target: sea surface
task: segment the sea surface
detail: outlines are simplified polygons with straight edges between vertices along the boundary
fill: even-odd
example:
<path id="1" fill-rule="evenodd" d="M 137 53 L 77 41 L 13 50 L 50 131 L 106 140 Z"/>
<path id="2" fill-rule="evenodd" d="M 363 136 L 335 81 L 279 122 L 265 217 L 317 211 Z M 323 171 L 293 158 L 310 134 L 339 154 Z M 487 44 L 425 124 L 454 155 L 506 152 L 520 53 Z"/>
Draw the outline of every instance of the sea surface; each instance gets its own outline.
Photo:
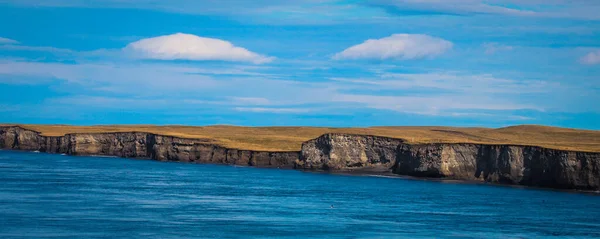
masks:
<path id="1" fill-rule="evenodd" d="M 82 157 L 9 151 L 0 151 L 0 238 L 600 238 L 600 195 L 500 186 L 364 176 L 349 176 L 274 169 L 160 162 L 155 161 L 102 157 Z"/>

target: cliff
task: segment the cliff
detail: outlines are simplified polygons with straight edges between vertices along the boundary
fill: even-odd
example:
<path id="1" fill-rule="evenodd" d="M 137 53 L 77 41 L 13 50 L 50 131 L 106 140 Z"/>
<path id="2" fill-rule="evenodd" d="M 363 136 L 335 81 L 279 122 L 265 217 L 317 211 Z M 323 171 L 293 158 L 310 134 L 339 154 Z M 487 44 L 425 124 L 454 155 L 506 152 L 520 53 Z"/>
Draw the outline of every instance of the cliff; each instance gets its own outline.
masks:
<path id="1" fill-rule="evenodd" d="M 395 174 L 420 177 L 444 178 L 461 180 L 482 181 L 496 183 L 565 189 L 600 190 L 600 153 L 567 151 L 531 146 L 471 144 L 465 143 L 409 144 L 400 139 L 373 136 L 338 134 L 328 134 L 302 144 L 301 159 L 296 163 L 296 167 L 311 169 L 325 169 L 348 170 L 359 169 L 363 167 L 387 167 Z"/>
<path id="2" fill-rule="evenodd" d="M 63 136 L 43 136 L 37 132 L 18 127 L 0 127 L 0 148 L 7 149 L 35 151 L 54 153 L 63 153 L 71 155 L 105 155 L 132 158 L 146 158 L 163 161 L 173 161 L 207 163 L 242 165 L 262 167 L 286 167 L 291 168 L 299 156 L 297 152 L 266 152 L 246 150 L 230 149 L 213 144 L 206 140 L 198 139 L 187 139 L 169 136 L 165 136 L 141 132 L 95 133 L 87 133 L 67 134 Z"/>
<path id="3" fill-rule="evenodd" d="M 600 190 L 600 153 L 568 151 L 532 146 L 504 145 L 494 145 L 461 143 L 410 144 L 401 139 L 376 136 L 345 134 L 325 134 L 317 138 L 304 142 L 299 152 L 272 152 L 232 149 L 221 146 L 205 139 L 191 139 L 140 132 L 94 133 L 75 133 L 62 136 L 44 136 L 37 132 L 16 126 L 2 126 L 0 130 L 0 148 L 80 155 L 106 155 L 135 158 L 147 158 L 164 161 L 173 161 L 222 164 L 337 171 L 342 170 L 359 170 L 382 169 L 386 172 L 401 175 L 482 181 L 496 183 L 566 189 Z"/>

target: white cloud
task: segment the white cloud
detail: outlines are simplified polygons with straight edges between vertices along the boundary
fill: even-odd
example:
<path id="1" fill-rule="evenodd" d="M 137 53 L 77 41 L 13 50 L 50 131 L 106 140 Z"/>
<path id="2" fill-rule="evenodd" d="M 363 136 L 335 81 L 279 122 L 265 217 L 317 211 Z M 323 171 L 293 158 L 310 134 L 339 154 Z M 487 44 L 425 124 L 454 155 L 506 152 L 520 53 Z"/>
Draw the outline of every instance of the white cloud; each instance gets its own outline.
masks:
<path id="1" fill-rule="evenodd" d="M 515 48 L 513 46 L 505 45 L 497 43 L 486 43 L 482 45 L 485 49 L 485 54 L 491 55 L 497 52 L 502 51 L 511 51 Z"/>
<path id="2" fill-rule="evenodd" d="M 19 44 L 19 42 L 15 40 L 7 38 L 0 37 L 0 44 Z"/>
<path id="3" fill-rule="evenodd" d="M 446 40 L 439 38 L 426 35 L 416 34 L 395 34 L 388 37 L 377 39 L 370 39 L 360 44 L 348 48 L 341 52 L 336 54 L 333 58 L 337 60 L 344 59 L 377 59 L 381 60 L 390 59 L 416 59 L 436 56 L 441 54 L 452 48 L 453 44 Z"/>
<path id="4" fill-rule="evenodd" d="M 210 60 L 227 61 L 250 62 L 258 64 L 267 63 L 273 60 L 273 58 L 261 55 L 240 47 L 235 46 L 230 42 L 218 39 L 201 37 L 195 35 L 180 33 L 144 39 L 131 43 L 124 48 L 125 52 L 130 53 L 137 57 L 149 59 L 172 60 Z"/>
<path id="5" fill-rule="evenodd" d="M 600 64 L 600 49 L 589 52 L 587 55 L 586 55 L 579 59 L 581 63 L 589 65 Z"/>

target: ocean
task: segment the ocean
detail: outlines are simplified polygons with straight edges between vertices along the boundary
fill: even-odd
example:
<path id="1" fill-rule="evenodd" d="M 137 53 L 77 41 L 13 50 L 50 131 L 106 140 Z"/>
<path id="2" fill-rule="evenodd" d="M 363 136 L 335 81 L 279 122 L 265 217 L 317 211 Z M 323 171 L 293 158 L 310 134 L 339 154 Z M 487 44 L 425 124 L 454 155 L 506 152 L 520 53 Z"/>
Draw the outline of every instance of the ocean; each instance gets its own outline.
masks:
<path id="1" fill-rule="evenodd" d="M 600 238 L 600 195 L 550 190 L 480 184 L 365 176 L 355 176 L 260 168 L 191 164 L 105 157 L 82 157 L 28 152 L 0 151 L 0 238 L 503 238 Z"/>

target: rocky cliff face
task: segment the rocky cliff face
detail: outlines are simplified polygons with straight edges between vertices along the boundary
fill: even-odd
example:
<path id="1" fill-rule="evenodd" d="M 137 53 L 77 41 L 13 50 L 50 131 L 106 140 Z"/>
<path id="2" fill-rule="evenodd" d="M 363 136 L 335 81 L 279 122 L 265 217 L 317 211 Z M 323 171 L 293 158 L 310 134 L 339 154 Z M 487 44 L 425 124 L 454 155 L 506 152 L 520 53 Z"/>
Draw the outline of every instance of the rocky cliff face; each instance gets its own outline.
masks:
<path id="1" fill-rule="evenodd" d="M 369 167 L 384 167 L 391 168 L 396 162 L 397 149 L 399 145 L 403 144 L 403 140 L 381 137 L 340 134 L 327 134 L 318 138 L 306 142 L 302 145 L 301 158 L 296 164 L 297 168 L 313 169 L 336 170 Z"/>
<path id="2" fill-rule="evenodd" d="M 335 169 L 355 169 L 367 166 L 380 166 L 389 167 L 394 174 L 423 177 L 446 178 L 464 180 L 475 180 L 496 183 L 567 189 L 600 190 L 600 153 L 592 153 L 565 151 L 528 146 L 496 145 L 464 144 L 426 144 L 414 145 L 406 144 L 401 140 L 381 137 L 339 134 L 329 134 L 302 144 L 301 159 L 296 163 L 296 167 L 304 168 Z"/>
<path id="3" fill-rule="evenodd" d="M 292 168 L 299 156 L 298 152 L 264 152 L 245 150 L 229 149 L 213 144 L 208 141 L 199 139 L 187 139 L 139 132 L 79 134 L 69 134 L 59 137 L 52 137 L 42 136 L 37 132 L 17 127 L 0 127 L 0 148 L 9 149 L 46 152 L 51 153 L 63 153 L 73 155 L 106 155 L 133 158 L 147 158 L 164 161 L 175 161 L 242 165 L 264 167 L 283 167 Z"/>
<path id="4" fill-rule="evenodd" d="M 329 170 L 367 170 L 373 168 L 384 169 L 388 172 L 401 175 L 483 181 L 497 183 L 567 189 L 600 190 L 600 153 L 573 152 L 529 146 L 463 144 L 430 144 L 410 145 L 400 139 L 372 136 L 340 134 L 327 134 L 304 143 L 300 152 L 263 152 L 225 148 L 202 139 L 188 139 L 137 132 L 85 134 L 69 134 L 59 137 L 42 136 L 37 132 L 17 127 L 0 127 L 0 148 L 77 155 L 106 155 L 136 158 L 148 158 L 156 160 L 241 165 L 265 167 Z"/>

